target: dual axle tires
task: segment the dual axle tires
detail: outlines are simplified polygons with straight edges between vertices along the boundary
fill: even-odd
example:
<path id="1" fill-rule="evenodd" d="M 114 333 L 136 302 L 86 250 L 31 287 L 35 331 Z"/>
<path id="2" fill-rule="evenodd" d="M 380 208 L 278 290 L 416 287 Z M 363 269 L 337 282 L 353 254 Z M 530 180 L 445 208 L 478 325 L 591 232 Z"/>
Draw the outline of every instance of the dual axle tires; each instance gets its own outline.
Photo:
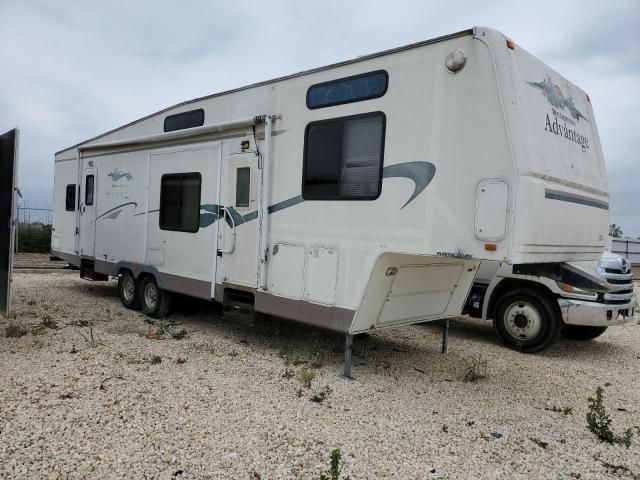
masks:
<path id="1" fill-rule="evenodd" d="M 153 275 L 146 275 L 139 279 L 135 279 L 133 275 L 130 271 L 124 271 L 119 275 L 118 282 L 118 289 L 121 302 L 126 308 L 136 310 L 142 309 L 143 313 L 152 318 L 162 318 L 168 316 L 170 312 L 172 296 L 170 292 L 159 288 Z"/>

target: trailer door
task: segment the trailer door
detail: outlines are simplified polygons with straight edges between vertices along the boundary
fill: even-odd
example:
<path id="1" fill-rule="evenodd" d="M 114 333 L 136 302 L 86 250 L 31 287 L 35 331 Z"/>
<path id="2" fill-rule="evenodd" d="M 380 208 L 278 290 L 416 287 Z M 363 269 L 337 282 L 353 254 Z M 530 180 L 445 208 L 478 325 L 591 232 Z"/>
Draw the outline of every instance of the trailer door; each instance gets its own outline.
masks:
<path id="1" fill-rule="evenodd" d="M 8 314 L 10 306 L 11 282 L 15 224 L 15 207 L 14 203 L 15 197 L 15 181 L 17 170 L 17 150 L 18 130 L 14 129 L 0 136 L 0 313 Z"/>
<path id="2" fill-rule="evenodd" d="M 156 279 L 160 288 L 201 298 L 211 299 L 216 267 L 217 236 L 220 216 L 219 208 L 220 170 L 220 143 L 207 143 L 206 144 L 178 146 L 150 152 L 149 159 L 148 210 L 146 264 L 157 271 Z"/>
<path id="3" fill-rule="evenodd" d="M 96 188 L 97 176 L 95 168 L 85 168 L 83 171 L 82 183 L 81 183 L 79 204 L 80 206 L 80 226 L 79 230 L 80 240 L 80 255 L 87 257 L 94 257 L 95 251 L 95 231 L 96 209 Z"/>

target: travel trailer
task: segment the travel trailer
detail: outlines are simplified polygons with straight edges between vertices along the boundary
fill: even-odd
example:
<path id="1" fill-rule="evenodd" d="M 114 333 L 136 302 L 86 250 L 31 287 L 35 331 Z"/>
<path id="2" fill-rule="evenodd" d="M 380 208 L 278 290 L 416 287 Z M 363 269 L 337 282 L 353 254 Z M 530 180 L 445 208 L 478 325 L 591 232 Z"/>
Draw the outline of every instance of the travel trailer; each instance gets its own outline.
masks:
<path id="1" fill-rule="evenodd" d="M 278 316 L 345 333 L 349 347 L 352 335 L 407 324 L 446 318 L 461 314 L 482 260 L 502 262 L 514 269 L 544 270 L 562 262 L 597 260 L 605 247 L 609 220 L 606 170 L 589 96 L 498 31 L 477 28 L 181 103 L 58 152 L 55 157 L 55 206 L 51 253 L 79 267 L 82 278 L 97 280 L 117 276 L 122 304 L 156 317 L 169 313 L 172 292 L 221 302 L 229 313 L 252 315 L 254 311 Z M 518 293 L 498 302 L 529 302 L 543 309 L 541 327 L 532 338 L 510 342 L 527 352 L 549 343 L 563 323 L 549 305 L 556 299 L 523 280 Z"/>

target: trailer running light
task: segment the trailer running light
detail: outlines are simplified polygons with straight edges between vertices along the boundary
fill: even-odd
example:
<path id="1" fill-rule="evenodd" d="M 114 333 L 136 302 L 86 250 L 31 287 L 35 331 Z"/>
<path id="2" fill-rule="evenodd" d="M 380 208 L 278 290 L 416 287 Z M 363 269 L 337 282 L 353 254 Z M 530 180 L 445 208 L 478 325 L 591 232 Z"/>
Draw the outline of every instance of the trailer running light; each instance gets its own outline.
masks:
<path id="1" fill-rule="evenodd" d="M 484 245 L 484 249 L 487 251 L 496 251 L 497 249 L 497 245 L 493 243 L 485 243 Z"/>
<path id="2" fill-rule="evenodd" d="M 507 47 L 512 50 L 516 49 L 515 48 L 515 44 L 511 39 L 507 39 L 506 42 Z"/>
<path id="3" fill-rule="evenodd" d="M 581 292 L 580 290 L 570 285 L 564 283 L 558 282 L 556 282 L 559 288 L 564 291 L 570 293 L 577 293 Z"/>

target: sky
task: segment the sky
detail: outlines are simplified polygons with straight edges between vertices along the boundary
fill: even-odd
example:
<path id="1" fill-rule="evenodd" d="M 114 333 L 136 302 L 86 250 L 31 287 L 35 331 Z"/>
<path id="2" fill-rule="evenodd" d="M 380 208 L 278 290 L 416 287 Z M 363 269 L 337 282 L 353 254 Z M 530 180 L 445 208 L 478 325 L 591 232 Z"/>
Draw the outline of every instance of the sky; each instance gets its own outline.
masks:
<path id="1" fill-rule="evenodd" d="M 278 1 L 260 2 L 182 1 L 0 0 L 0 133 L 17 126 L 21 129 L 19 183 L 24 199 L 32 205 L 52 205 L 53 155 L 59 150 L 179 102 L 263 80 L 482 25 L 498 29 L 587 92 L 592 100 L 608 170 L 612 221 L 620 225 L 627 236 L 640 237 L 640 35 L 636 34 L 640 13 L 640 1 L 568 1 L 564 2 L 418 1 Z"/>

